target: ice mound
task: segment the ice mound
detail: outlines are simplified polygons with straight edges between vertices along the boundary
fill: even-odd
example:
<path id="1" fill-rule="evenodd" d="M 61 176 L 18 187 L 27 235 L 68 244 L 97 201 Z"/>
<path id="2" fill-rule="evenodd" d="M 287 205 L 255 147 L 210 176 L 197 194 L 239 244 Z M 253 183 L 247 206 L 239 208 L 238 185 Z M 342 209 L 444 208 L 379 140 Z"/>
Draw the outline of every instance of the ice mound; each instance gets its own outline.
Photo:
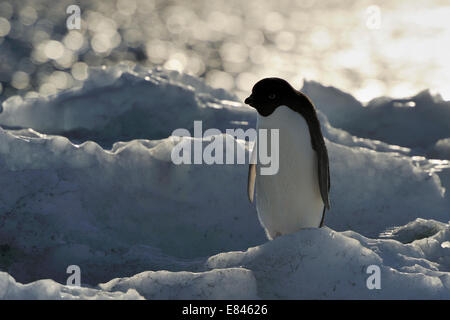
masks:
<path id="1" fill-rule="evenodd" d="M 435 158 L 442 159 L 450 159 L 450 138 L 445 138 L 447 139 L 442 139 L 436 142 L 436 143 L 430 152 L 430 156 Z M 448 134 L 450 135 L 450 129 Z"/>
<path id="2" fill-rule="evenodd" d="M 50 279 L 36 281 L 26 285 L 16 282 L 11 276 L 4 272 L 0 272 L 0 300 L 54 300 L 58 299 L 77 300 L 129 300 L 144 299 L 134 289 L 130 289 L 124 293 L 122 292 L 110 292 L 82 287 L 76 287 L 64 286 Z"/>
<path id="3" fill-rule="evenodd" d="M 293 234 L 284 236 L 257 247 L 250 248 L 244 252 L 234 252 L 222 253 L 209 258 L 205 265 L 210 269 L 240 266 L 252 271 L 256 279 L 259 297 L 266 299 L 436 299 L 450 299 L 450 257 L 449 248 L 441 246 L 450 239 L 449 225 L 447 225 L 431 237 L 405 244 L 392 240 L 378 240 L 366 238 L 352 231 L 338 233 L 328 228 L 316 229 L 305 229 Z M 366 271 L 371 264 L 380 267 L 381 288 L 369 290 L 367 286 L 367 280 L 371 274 Z"/>
<path id="4" fill-rule="evenodd" d="M 326 87 L 314 81 L 305 81 L 302 91 L 312 98 L 317 108 L 326 114 L 332 126 L 345 130 L 351 134 L 359 137 L 382 141 L 391 144 L 414 149 L 425 153 L 440 140 L 450 137 L 450 101 L 445 101 L 438 95 L 433 95 L 427 90 L 409 98 L 401 99 L 394 99 L 383 97 L 372 100 L 365 106 L 350 95 L 332 87 Z M 441 156 L 447 156 L 444 152 Z"/>
<path id="5" fill-rule="evenodd" d="M 230 127 L 248 127 L 250 120 L 254 128 L 255 117 L 253 110 L 236 101 L 236 97 L 221 90 L 209 88 L 198 79 L 187 75 L 155 69 L 149 72 L 139 67 L 130 67 L 126 65 L 119 65 L 113 68 L 103 69 L 90 68 L 90 77 L 81 86 L 53 96 L 32 98 L 11 97 L 3 103 L 3 111 L 0 115 L 0 125 L 13 128 L 32 128 L 38 132 L 65 136 L 76 142 L 93 140 L 105 146 L 110 146 L 115 142 L 142 138 L 157 139 L 168 137 L 174 129 L 181 128 L 192 129 L 193 121 L 201 119 L 206 127 L 222 129 Z M 232 123 L 239 119 L 239 124 Z"/>
<path id="6" fill-rule="evenodd" d="M 416 240 L 424 239 L 432 236 L 448 228 L 448 224 L 433 220 L 427 220 L 419 218 L 403 226 L 397 227 L 392 228 L 388 230 L 380 236 L 393 239 L 399 241 L 403 243 L 410 243 Z"/>
<path id="7" fill-rule="evenodd" d="M 65 277 L 63 264 L 70 260 L 70 264 L 86 265 L 84 278 L 87 283 L 95 283 L 108 280 L 113 276 L 128 275 L 146 270 L 166 268 L 173 269 L 174 260 L 166 257 L 192 258 L 200 257 L 226 250 L 241 249 L 264 242 L 265 237 L 253 208 L 248 202 L 245 191 L 246 166 L 173 165 L 169 155 L 174 143 L 169 138 L 159 141 L 138 140 L 115 145 L 111 151 L 106 151 L 94 142 L 87 142 L 78 146 L 59 136 L 45 136 L 35 137 L 15 135 L 0 129 L 0 182 L 3 187 L 0 196 L 0 244 L 8 244 L 8 268 L 19 281 L 29 281 L 47 276 L 59 281 Z M 117 274 L 117 268 L 125 272 Z M 118 265 L 128 267 L 122 270 Z"/>
<path id="8" fill-rule="evenodd" d="M 119 291 L 128 292 L 131 290 L 136 290 L 147 299 L 220 299 L 235 300 L 244 299 L 248 300 L 253 299 L 258 299 L 257 292 L 257 284 L 252 272 L 243 268 L 228 268 L 226 269 L 216 269 L 209 271 L 196 273 L 188 272 L 176 272 L 162 271 L 154 272 L 150 271 L 141 273 L 129 278 L 114 279 L 104 284 L 99 285 L 100 288 L 107 291 Z"/>
<path id="9" fill-rule="evenodd" d="M 419 217 L 444 221 L 448 221 L 450 214 L 449 200 L 445 198 L 445 190 L 442 186 L 439 178 L 436 174 L 425 171 L 414 163 L 413 158 L 359 148 L 350 148 L 346 146 L 330 143 L 328 147 L 330 160 L 330 168 L 332 188 L 331 195 L 332 210 L 326 215 L 325 224 L 334 229 L 341 231 L 350 229 L 368 236 L 374 237 L 379 233 L 390 226 L 397 226 L 405 224 Z"/>

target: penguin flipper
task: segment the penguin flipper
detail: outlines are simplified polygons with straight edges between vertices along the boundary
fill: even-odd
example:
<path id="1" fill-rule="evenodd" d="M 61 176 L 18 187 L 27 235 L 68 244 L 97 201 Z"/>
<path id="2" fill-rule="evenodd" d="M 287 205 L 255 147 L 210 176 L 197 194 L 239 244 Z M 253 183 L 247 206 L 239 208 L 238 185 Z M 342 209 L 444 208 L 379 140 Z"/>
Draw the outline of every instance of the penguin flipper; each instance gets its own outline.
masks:
<path id="1" fill-rule="evenodd" d="M 249 163 L 248 179 L 247 192 L 250 203 L 253 203 L 254 199 L 255 188 L 256 172 L 256 162 L 257 146 L 255 141 L 255 144 L 251 154 L 250 165 Z"/>
<path id="2" fill-rule="evenodd" d="M 321 144 L 316 150 L 318 157 L 318 167 L 319 183 L 320 191 L 324 204 L 325 208 L 329 210 L 330 209 L 329 196 L 330 185 L 329 162 L 328 155 L 324 141 L 322 146 Z"/>
<path id="3" fill-rule="evenodd" d="M 248 189 L 247 187 L 249 201 L 252 203 L 253 203 L 254 199 L 255 183 L 256 173 L 256 164 L 251 164 L 249 165 L 248 180 Z"/>

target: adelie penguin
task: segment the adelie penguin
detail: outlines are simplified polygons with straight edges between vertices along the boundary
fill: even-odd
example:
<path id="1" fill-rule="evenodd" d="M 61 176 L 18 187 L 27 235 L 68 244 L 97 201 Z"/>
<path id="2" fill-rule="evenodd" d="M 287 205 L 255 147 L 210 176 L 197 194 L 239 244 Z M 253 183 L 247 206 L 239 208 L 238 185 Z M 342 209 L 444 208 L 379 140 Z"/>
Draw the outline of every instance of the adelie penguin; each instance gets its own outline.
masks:
<path id="1" fill-rule="evenodd" d="M 327 150 L 314 106 L 308 97 L 295 89 L 285 80 L 278 78 L 266 78 L 256 83 L 252 89 L 252 93 L 244 102 L 257 110 L 257 129 L 279 129 L 279 168 L 278 173 L 271 175 L 261 175 L 259 169 L 260 163 L 250 164 L 248 179 L 248 195 L 251 203 L 256 192 L 256 206 L 260 222 L 264 228 L 269 239 L 273 239 L 278 236 L 295 232 L 303 228 L 320 227 L 324 224 L 325 210 L 330 208 L 329 197 L 330 185 L 329 162 Z"/>

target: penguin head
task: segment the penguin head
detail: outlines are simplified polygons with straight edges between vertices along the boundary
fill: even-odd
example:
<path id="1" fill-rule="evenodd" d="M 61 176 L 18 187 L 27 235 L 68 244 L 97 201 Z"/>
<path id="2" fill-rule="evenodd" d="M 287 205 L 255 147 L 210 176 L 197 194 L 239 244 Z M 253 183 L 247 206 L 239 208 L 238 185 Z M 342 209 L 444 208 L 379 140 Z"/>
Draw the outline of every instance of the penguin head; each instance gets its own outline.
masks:
<path id="1" fill-rule="evenodd" d="M 273 113 L 278 106 L 283 105 L 295 94 L 295 89 L 286 81 L 282 79 L 278 78 L 266 78 L 257 82 L 254 86 L 252 90 L 252 94 L 245 99 L 245 103 L 256 109 L 258 113 L 262 116 L 268 116 Z"/>

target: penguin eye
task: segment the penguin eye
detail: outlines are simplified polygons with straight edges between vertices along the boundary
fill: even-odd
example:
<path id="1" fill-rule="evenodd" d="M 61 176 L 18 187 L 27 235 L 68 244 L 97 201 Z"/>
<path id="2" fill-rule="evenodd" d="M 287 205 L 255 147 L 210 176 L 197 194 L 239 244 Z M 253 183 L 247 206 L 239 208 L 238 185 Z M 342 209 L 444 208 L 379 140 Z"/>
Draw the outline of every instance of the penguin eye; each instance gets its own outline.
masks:
<path id="1" fill-rule="evenodd" d="M 273 92 L 273 94 L 271 94 L 267 97 L 271 100 L 272 100 L 276 98 L 276 96 Z"/>

